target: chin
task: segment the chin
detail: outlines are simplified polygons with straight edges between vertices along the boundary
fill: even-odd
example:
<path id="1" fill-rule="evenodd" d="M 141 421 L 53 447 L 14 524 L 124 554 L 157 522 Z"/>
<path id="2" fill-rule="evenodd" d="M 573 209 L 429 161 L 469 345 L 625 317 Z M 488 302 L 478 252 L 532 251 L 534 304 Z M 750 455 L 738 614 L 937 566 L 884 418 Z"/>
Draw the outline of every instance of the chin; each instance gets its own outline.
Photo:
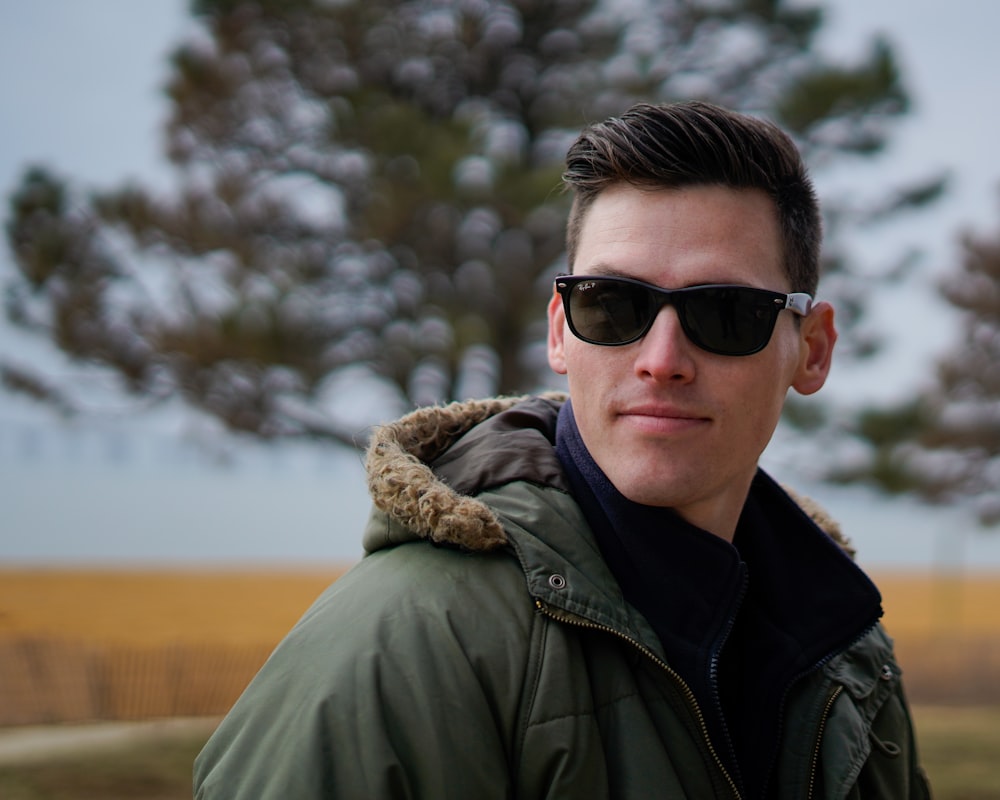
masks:
<path id="1" fill-rule="evenodd" d="M 674 484 L 674 479 L 665 477 L 650 484 L 649 475 L 657 473 L 651 470 L 638 478 L 634 476 L 620 476 L 617 480 L 612 477 L 612 482 L 621 494 L 633 502 L 648 506 L 663 507 L 673 507 L 677 505 L 678 499 L 676 491 L 665 491 L 665 485 Z"/>

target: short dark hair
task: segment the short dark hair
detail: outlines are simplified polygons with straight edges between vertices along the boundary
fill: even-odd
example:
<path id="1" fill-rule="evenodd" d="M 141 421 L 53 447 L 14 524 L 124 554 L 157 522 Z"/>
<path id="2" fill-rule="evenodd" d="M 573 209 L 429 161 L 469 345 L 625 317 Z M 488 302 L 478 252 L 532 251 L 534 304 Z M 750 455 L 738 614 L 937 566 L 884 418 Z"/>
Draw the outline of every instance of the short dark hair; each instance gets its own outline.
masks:
<path id="1" fill-rule="evenodd" d="M 784 254 L 784 265 L 792 291 L 814 294 L 818 283 L 822 229 L 819 207 L 812 182 L 799 152 L 791 138 L 773 123 L 703 102 L 690 102 L 660 105 L 638 104 L 621 115 L 587 127 L 568 150 L 563 181 L 576 192 L 567 227 L 567 253 L 571 269 L 574 262 L 582 225 L 588 209 L 604 189 L 623 183 L 649 189 L 709 185 L 762 190 L 774 201 L 778 215 Z"/>

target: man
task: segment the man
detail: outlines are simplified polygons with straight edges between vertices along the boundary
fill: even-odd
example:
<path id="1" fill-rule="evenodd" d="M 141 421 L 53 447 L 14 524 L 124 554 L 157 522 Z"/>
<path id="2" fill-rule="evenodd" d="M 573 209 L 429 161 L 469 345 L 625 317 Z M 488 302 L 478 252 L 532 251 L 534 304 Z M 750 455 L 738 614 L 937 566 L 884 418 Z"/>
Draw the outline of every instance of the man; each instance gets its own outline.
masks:
<path id="1" fill-rule="evenodd" d="M 826 381 L 836 336 L 831 305 L 814 301 L 821 227 L 812 187 L 791 140 L 770 124 L 704 104 L 638 107 L 585 131 L 569 151 L 566 181 L 576 192 L 566 237 L 572 275 L 557 277 L 549 309 L 549 364 L 568 378 L 569 396 L 471 402 L 418 411 L 375 434 L 366 466 L 375 507 L 365 534 L 366 557 L 322 596 L 277 649 L 198 758 L 194 780 L 198 798 L 920 798 L 928 795 L 890 641 L 880 626 L 880 594 L 850 558 L 834 524 L 816 512 L 813 518 L 757 467 L 789 389 L 812 394 Z"/>

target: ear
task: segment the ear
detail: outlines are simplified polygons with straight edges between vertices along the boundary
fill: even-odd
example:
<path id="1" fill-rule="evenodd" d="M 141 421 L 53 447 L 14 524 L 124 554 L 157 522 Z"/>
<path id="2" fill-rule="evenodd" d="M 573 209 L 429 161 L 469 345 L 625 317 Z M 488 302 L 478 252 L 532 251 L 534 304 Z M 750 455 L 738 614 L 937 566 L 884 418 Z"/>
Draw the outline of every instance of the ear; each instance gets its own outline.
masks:
<path id="1" fill-rule="evenodd" d="M 551 369 L 558 374 L 566 374 L 567 370 L 564 347 L 566 326 L 565 321 L 565 315 L 561 297 L 554 288 L 547 309 L 548 321 L 548 334 L 547 343 L 548 361 Z"/>
<path id="2" fill-rule="evenodd" d="M 826 302 L 821 302 L 814 305 L 809 314 L 800 321 L 800 359 L 792 386 L 799 394 L 809 395 L 818 391 L 825 383 L 830 371 L 834 346 L 838 336 L 834 321 L 835 314 L 832 305 Z"/>

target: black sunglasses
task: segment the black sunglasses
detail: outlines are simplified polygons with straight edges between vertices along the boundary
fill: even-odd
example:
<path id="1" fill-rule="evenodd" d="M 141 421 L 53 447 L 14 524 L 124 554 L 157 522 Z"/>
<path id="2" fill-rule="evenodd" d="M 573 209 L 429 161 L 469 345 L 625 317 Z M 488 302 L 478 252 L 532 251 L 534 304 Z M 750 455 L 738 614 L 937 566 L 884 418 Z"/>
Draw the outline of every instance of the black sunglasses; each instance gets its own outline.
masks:
<path id="1" fill-rule="evenodd" d="M 651 328 L 660 309 L 669 304 L 676 309 L 684 333 L 692 343 L 709 352 L 731 356 L 751 355 L 765 348 L 771 338 L 779 313 L 786 308 L 802 316 L 810 313 L 812 297 L 804 293 L 785 294 L 762 289 L 736 285 L 705 285 L 669 290 L 629 278 L 597 276 L 571 275 L 556 277 L 555 285 L 562 298 L 567 322 L 572 334 L 590 344 L 612 346 L 625 345 L 641 339 Z"/>

